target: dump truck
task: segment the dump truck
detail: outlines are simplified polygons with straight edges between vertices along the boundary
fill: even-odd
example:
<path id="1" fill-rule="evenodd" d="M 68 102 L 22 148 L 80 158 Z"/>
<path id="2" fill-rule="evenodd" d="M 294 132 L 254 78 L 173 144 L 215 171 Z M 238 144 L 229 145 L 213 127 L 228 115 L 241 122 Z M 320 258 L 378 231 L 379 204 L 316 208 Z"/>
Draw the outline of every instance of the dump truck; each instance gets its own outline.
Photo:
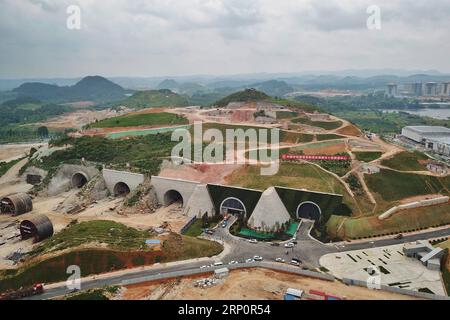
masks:
<path id="1" fill-rule="evenodd" d="M 13 291 L 8 291 L 4 293 L 0 294 L 0 300 L 15 300 L 23 298 L 41 294 L 44 292 L 44 288 L 43 284 L 34 284 L 33 286 L 25 288 L 21 288 L 17 290 Z"/>

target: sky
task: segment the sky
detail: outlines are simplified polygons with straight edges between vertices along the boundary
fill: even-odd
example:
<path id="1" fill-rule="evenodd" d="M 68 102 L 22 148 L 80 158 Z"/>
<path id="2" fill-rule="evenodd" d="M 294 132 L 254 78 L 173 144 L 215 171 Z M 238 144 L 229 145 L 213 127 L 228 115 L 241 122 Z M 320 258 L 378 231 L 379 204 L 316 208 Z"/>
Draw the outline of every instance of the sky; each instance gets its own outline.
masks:
<path id="1" fill-rule="evenodd" d="M 91 74 L 98 74 L 106 76 L 223 75 L 229 74 L 303 72 L 314 70 L 379 69 L 388 68 L 412 70 L 436 70 L 450 74 L 450 0 L 178 0 L 0 0 L 0 78 L 65 77 L 79 77 Z M 73 21 L 74 16 L 66 11 L 73 4 L 80 9 L 80 29 L 67 28 L 67 20 Z M 367 12 L 369 5 L 380 9 L 380 29 L 368 29 L 367 20 L 374 17 L 373 11 Z"/>

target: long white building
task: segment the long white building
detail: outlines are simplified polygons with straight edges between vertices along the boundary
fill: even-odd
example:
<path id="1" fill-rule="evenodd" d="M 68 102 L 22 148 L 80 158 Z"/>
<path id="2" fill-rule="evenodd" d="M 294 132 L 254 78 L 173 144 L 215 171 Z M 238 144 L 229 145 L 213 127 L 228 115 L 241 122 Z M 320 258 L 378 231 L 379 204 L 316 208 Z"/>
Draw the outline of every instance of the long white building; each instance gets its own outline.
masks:
<path id="1" fill-rule="evenodd" d="M 445 127 L 439 126 L 407 126 L 402 129 L 402 135 L 407 138 L 419 143 L 423 144 L 425 147 L 443 155 L 450 156 L 450 129 Z"/>

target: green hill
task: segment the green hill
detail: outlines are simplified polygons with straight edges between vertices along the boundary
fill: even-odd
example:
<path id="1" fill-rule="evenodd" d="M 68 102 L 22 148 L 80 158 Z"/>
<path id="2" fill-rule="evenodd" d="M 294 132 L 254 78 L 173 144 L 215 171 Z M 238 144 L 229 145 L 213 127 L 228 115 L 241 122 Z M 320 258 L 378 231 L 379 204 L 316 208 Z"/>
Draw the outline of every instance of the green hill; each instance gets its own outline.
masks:
<path id="1" fill-rule="evenodd" d="M 269 100 L 271 97 L 264 93 L 256 90 L 257 89 L 250 88 L 252 89 L 244 89 L 246 90 L 236 92 L 220 100 L 215 103 L 218 107 L 224 107 L 228 105 L 229 103 L 234 102 L 252 102 Z"/>
<path id="2" fill-rule="evenodd" d="M 72 86 L 60 86 L 36 82 L 25 83 L 12 91 L 19 95 L 48 102 L 63 102 L 86 101 L 107 102 L 120 100 L 125 96 L 126 90 L 107 79 L 100 76 L 89 76 L 84 78 L 74 85 Z"/>
<path id="3" fill-rule="evenodd" d="M 175 93 L 167 89 L 162 89 L 160 90 L 153 90 L 139 91 L 135 93 L 130 97 L 120 103 L 120 105 L 124 105 L 130 108 L 138 109 L 152 107 L 177 107 L 188 106 L 189 102 L 186 98 Z"/>

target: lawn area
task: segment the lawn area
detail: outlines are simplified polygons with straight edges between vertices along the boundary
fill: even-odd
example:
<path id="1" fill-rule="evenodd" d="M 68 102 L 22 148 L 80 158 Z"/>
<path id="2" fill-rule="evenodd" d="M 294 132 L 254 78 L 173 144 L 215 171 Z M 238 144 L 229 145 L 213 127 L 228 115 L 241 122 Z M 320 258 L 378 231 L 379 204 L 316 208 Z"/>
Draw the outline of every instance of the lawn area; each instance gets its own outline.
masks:
<path id="1" fill-rule="evenodd" d="M 92 221 L 77 223 L 70 225 L 52 237 L 45 240 L 41 243 L 32 251 L 32 255 L 40 254 L 59 251 L 69 248 L 74 248 L 86 244 L 93 243 L 93 242 L 106 244 L 108 248 L 120 250 L 143 249 L 146 239 L 150 239 L 153 235 L 148 232 L 138 230 L 113 221 L 101 220 Z"/>
<path id="2" fill-rule="evenodd" d="M 426 166 L 420 163 L 419 161 L 424 161 L 429 159 L 425 154 L 418 152 L 411 152 L 406 151 L 395 154 L 392 158 L 383 160 L 381 163 L 382 165 L 396 170 L 405 171 L 422 171 L 426 170 Z"/>
<path id="3" fill-rule="evenodd" d="M 171 233 L 168 239 L 163 242 L 162 249 L 163 257 L 161 262 L 165 262 L 185 260 L 202 257 L 211 257 L 216 255 L 220 253 L 223 249 L 222 245 L 214 241 L 210 241 L 203 239 L 196 238 L 187 236 L 182 236 L 178 234 Z"/>
<path id="4" fill-rule="evenodd" d="M 333 134 L 317 134 L 316 137 L 317 141 L 332 140 L 340 139 L 345 138 L 344 136 Z"/>
<path id="5" fill-rule="evenodd" d="M 327 223 L 327 232 L 331 238 L 349 239 L 354 239 L 372 236 L 376 236 L 401 233 L 428 227 L 433 227 L 450 223 L 450 204 L 426 207 L 405 210 L 397 213 L 385 220 L 380 221 L 377 215 L 355 218 L 350 218 L 335 216 L 331 216 Z"/>
<path id="6" fill-rule="evenodd" d="M 105 119 L 91 124 L 90 127 L 95 128 L 127 127 L 136 126 L 144 126 L 167 125 L 175 125 L 188 124 L 188 120 L 182 116 L 171 113 L 162 112 L 160 113 L 153 113 L 135 114 L 127 115 Z"/>
<path id="7" fill-rule="evenodd" d="M 219 215 L 212 219 L 207 219 L 209 220 L 205 223 L 202 219 L 196 219 L 187 230 L 184 234 L 186 236 L 196 237 L 201 235 L 203 233 L 203 229 L 208 228 L 212 228 L 216 226 L 217 224 L 221 219 Z"/>
<path id="8" fill-rule="evenodd" d="M 386 169 L 382 169 L 379 173 L 367 175 L 364 176 L 366 183 L 371 191 L 377 194 L 385 201 L 395 201 L 414 196 L 439 193 L 448 194 L 450 185 L 450 178 L 440 178 L 432 176 L 421 175 L 409 173 L 404 173 Z"/>
<path id="9" fill-rule="evenodd" d="M 370 151 L 368 152 L 353 152 L 357 160 L 366 162 L 370 162 L 379 158 L 382 154 L 382 152 L 375 151 L 371 152 Z"/>
<path id="10" fill-rule="evenodd" d="M 450 249 L 450 239 L 446 241 L 438 244 L 437 246 L 447 250 L 447 252 L 444 257 L 443 261 L 442 270 L 442 276 L 444 284 L 445 285 L 447 294 L 450 295 L 450 257 L 449 253 Z"/>
<path id="11" fill-rule="evenodd" d="M 302 117 L 291 120 L 294 123 L 299 123 L 311 126 L 318 127 L 328 130 L 333 130 L 338 128 L 342 126 L 343 122 L 341 121 L 312 121 L 308 118 Z"/>

